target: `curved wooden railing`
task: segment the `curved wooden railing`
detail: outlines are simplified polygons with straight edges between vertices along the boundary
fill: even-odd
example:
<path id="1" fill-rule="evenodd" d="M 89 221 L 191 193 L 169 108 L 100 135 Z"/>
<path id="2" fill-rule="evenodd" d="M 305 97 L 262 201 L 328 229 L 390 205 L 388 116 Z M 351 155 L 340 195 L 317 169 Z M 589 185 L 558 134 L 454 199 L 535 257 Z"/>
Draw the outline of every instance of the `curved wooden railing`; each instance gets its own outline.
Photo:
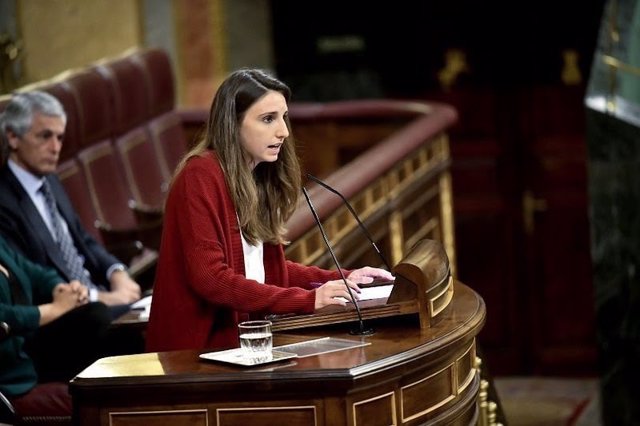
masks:
<path id="1" fill-rule="evenodd" d="M 414 243 L 424 238 L 436 239 L 443 243 L 455 269 L 455 253 L 451 199 L 450 156 L 446 131 L 458 118 L 454 109 L 444 104 L 390 100 L 364 100 L 316 104 L 291 104 L 290 115 L 294 133 L 300 140 L 303 163 L 314 173 L 325 176 L 323 180 L 345 196 L 368 227 L 381 250 L 389 255 L 392 264 L 397 263 Z M 357 228 L 357 224 L 339 197 L 313 183 L 309 183 L 309 193 L 333 245 L 344 267 L 356 266 L 359 262 L 381 264 L 380 260 L 372 256 L 369 244 Z M 288 239 L 293 242 L 287 249 L 288 258 L 305 263 L 332 267 L 331 261 L 304 199 L 288 223 Z M 317 159 L 326 151 L 339 152 L 342 147 L 348 147 L 355 158 L 343 165 L 337 158 L 332 165 Z"/>

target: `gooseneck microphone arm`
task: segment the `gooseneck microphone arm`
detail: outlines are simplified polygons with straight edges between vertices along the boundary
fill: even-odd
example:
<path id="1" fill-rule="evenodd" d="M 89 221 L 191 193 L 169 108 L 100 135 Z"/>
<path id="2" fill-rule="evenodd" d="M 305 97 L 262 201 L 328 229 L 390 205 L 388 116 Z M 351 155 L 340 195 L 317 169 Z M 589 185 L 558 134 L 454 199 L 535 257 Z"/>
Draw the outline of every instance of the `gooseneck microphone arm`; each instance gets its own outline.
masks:
<path id="1" fill-rule="evenodd" d="M 304 186 L 302 190 L 308 205 L 313 215 L 315 221 L 331 256 L 344 283 L 351 299 L 356 309 L 359 325 L 359 330 L 350 330 L 350 334 L 355 335 L 368 335 L 373 334 L 373 329 L 369 329 L 365 328 L 359 305 L 353 294 L 352 290 L 347 283 L 346 278 L 332 248 L 318 215 L 312 203 L 308 193 Z"/>
<path id="2" fill-rule="evenodd" d="M 341 193 L 318 178 L 308 173 L 305 175 L 312 180 L 326 189 L 340 197 L 352 215 L 356 220 L 359 226 L 386 267 L 388 271 L 393 270 L 385 257 L 374 242 L 372 237 L 367 229 L 360 219 L 356 212 L 348 201 Z"/>

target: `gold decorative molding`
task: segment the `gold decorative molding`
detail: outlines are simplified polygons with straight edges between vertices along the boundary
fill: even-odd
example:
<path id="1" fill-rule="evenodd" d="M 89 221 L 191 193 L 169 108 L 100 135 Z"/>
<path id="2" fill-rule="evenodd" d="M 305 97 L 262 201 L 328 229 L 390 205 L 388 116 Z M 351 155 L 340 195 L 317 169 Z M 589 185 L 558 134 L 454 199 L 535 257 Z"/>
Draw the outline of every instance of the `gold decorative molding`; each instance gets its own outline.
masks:
<path id="1" fill-rule="evenodd" d="M 480 383 L 480 388 L 477 400 L 478 414 L 479 412 L 477 426 L 502 426 L 502 424 L 497 422 L 497 403 L 489 399 L 489 392 L 490 383 L 483 378 Z M 475 364 L 479 374 L 482 363 L 482 361 L 479 357 L 475 357 Z"/>
<path id="2" fill-rule="evenodd" d="M 405 385 L 400 388 L 400 412 L 402 424 L 414 420 L 418 419 L 434 411 L 461 395 L 469 386 L 473 380 L 478 375 L 478 371 L 475 367 L 475 338 L 464 352 L 464 353 L 453 362 L 447 365 L 430 375 Z M 413 388 L 418 393 L 429 390 L 432 401 L 424 397 L 420 399 L 425 403 L 418 412 L 409 412 L 404 403 L 412 398 L 407 398 Z M 434 395 L 435 389 L 444 390 L 437 385 L 442 385 L 443 377 L 447 385 L 446 393 L 442 393 L 439 395 Z M 461 384 L 458 376 L 458 370 L 462 367 L 469 370 Z"/>
<path id="3" fill-rule="evenodd" d="M 443 232 L 442 237 L 442 241 L 448 256 L 452 275 L 456 277 L 456 263 L 455 234 L 454 224 L 453 201 L 451 174 L 447 171 L 443 172 L 439 180 L 440 190 L 440 199 L 442 222 L 441 226 Z"/>
<path id="4" fill-rule="evenodd" d="M 204 426 L 209 424 L 208 417 L 208 411 L 205 407 L 200 409 L 184 409 L 162 410 L 129 411 L 113 411 L 108 413 L 108 425 L 110 426 L 129 425 L 132 419 L 137 419 L 133 421 L 153 422 L 152 416 L 153 417 L 173 416 L 175 420 L 175 416 L 188 416 L 192 417 L 196 416 L 203 422 Z M 163 419 L 166 421 L 169 419 Z"/>
<path id="5" fill-rule="evenodd" d="M 456 369 L 458 374 L 463 366 L 464 367 L 469 370 L 464 380 L 460 381 L 459 374 L 456 377 L 457 381 L 456 386 L 458 395 L 460 394 L 472 383 L 474 378 L 478 375 L 479 371 L 476 362 L 476 351 L 475 338 L 473 342 L 469 347 L 456 361 Z"/>
<path id="6" fill-rule="evenodd" d="M 300 405 L 298 406 L 294 405 L 292 406 L 264 406 L 242 407 L 216 408 L 215 412 L 216 416 L 216 425 L 224 425 L 225 423 L 223 418 L 224 414 L 241 413 L 245 413 L 256 416 L 260 413 L 268 413 L 289 411 L 310 412 L 314 420 L 309 426 L 317 426 L 318 422 L 317 413 L 317 407 L 313 405 Z"/>
<path id="7" fill-rule="evenodd" d="M 401 212 L 392 212 L 389 218 L 389 234 L 391 250 L 391 261 L 393 265 L 395 265 L 400 262 L 403 257 L 404 249 L 403 241 L 404 241 L 402 220 L 402 216 Z"/>
<path id="8" fill-rule="evenodd" d="M 401 399 L 401 415 L 403 423 L 419 418 L 439 408 L 455 398 L 457 394 L 457 390 L 454 382 L 454 364 L 449 364 L 440 370 L 428 376 L 404 386 L 400 387 Z M 414 413 L 406 413 L 405 404 L 403 403 L 407 400 L 404 396 L 411 390 L 409 389 L 418 387 L 423 388 L 427 387 L 430 382 L 435 380 L 442 375 L 449 375 L 448 382 L 450 386 L 446 395 L 434 404 L 424 407 L 421 411 Z"/>
<path id="9" fill-rule="evenodd" d="M 448 279 L 445 282 L 446 284 L 440 292 L 429 299 L 430 310 L 431 318 L 435 317 L 443 311 L 448 306 L 451 301 L 453 297 L 454 290 L 453 281 L 453 276 L 449 275 Z"/>
<path id="10" fill-rule="evenodd" d="M 614 69 L 619 70 L 638 76 L 640 76 L 640 68 L 626 63 L 610 55 L 603 55 L 602 58 L 603 63 Z"/>
<path id="11" fill-rule="evenodd" d="M 373 402 L 382 400 L 384 398 L 388 399 L 389 403 L 389 407 L 388 412 L 392 420 L 391 426 L 397 426 L 396 405 L 396 396 L 394 391 L 389 392 L 369 398 L 352 403 L 352 413 L 353 425 L 357 425 L 368 426 L 358 421 L 358 412 L 357 410 L 359 406 L 363 406 L 369 404 Z"/>

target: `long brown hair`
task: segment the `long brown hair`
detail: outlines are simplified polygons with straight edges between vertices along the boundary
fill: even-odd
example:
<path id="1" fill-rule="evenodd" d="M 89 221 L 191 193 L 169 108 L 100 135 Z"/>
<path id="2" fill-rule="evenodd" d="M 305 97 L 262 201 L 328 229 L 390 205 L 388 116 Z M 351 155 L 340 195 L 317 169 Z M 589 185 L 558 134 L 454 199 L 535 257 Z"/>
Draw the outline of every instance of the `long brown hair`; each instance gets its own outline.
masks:
<path id="1" fill-rule="evenodd" d="M 286 221 L 291 217 L 297 205 L 301 183 L 300 165 L 296 153 L 289 120 L 285 117 L 289 133 L 282 146 L 277 161 L 260 163 L 252 170 L 249 165 L 250 157 L 240 143 L 240 125 L 247 110 L 268 91 L 276 91 L 282 94 L 288 103 L 291 96 L 290 89 L 284 83 L 260 70 L 252 69 L 242 69 L 232 73 L 220 86 L 213 100 L 205 133 L 203 137 L 186 155 L 176 169 L 176 176 L 190 158 L 200 155 L 208 149 L 215 150 L 225 175 L 225 179 L 236 208 L 242 233 L 247 241 L 255 246 L 258 242 L 287 243 L 284 238 Z"/>

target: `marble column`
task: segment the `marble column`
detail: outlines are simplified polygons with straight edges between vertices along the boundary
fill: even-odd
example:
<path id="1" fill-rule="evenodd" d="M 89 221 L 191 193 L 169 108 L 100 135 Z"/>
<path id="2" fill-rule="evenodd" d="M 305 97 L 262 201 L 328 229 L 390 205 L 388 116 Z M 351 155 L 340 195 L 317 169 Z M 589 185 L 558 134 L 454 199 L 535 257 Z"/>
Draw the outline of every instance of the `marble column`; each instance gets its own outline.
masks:
<path id="1" fill-rule="evenodd" d="M 602 419 L 605 425 L 631 425 L 640 424 L 640 344 L 640 0 L 608 0 L 604 11 L 586 99 L 591 232 L 591 249 L 594 271 L 601 381 Z"/>
<path id="2" fill-rule="evenodd" d="M 623 425 L 640 424 L 640 370 L 636 364 L 640 362 L 640 129 L 611 115 L 589 109 L 588 116 L 589 169 L 590 209 L 592 236 L 592 252 L 597 315 L 597 336 L 599 341 L 603 421 L 608 425 Z"/>

